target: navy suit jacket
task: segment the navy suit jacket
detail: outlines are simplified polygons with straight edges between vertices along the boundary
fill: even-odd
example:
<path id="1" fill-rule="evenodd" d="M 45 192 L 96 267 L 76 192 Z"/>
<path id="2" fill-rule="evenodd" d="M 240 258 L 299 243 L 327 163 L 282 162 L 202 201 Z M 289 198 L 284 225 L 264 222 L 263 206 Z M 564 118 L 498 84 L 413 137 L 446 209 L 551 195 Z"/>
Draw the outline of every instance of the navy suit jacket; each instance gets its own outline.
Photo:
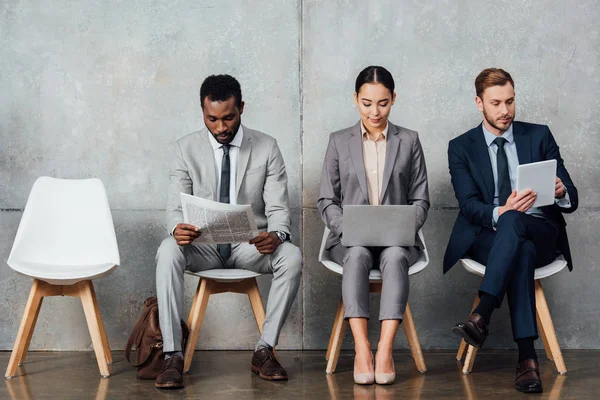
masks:
<path id="1" fill-rule="evenodd" d="M 449 142 L 448 152 L 449 168 L 456 197 L 459 203 L 459 212 L 444 257 L 443 270 L 445 274 L 459 259 L 464 257 L 473 243 L 476 237 L 483 228 L 492 228 L 493 218 L 495 184 L 486 141 L 481 124 Z M 514 121 L 513 126 L 514 139 L 516 144 L 519 164 L 524 164 L 553 159 L 557 159 L 557 175 L 566 187 L 570 200 L 571 206 L 567 209 L 554 204 L 540 208 L 546 217 L 559 225 L 558 248 L 568 263 L 569 270 L 572 270 L 572 261 L 565 227 L 566 223 L 562 213 L 571 213 L 578 208 L 578 193 L 565 167 L 557 145 L 548 126 Z"/>

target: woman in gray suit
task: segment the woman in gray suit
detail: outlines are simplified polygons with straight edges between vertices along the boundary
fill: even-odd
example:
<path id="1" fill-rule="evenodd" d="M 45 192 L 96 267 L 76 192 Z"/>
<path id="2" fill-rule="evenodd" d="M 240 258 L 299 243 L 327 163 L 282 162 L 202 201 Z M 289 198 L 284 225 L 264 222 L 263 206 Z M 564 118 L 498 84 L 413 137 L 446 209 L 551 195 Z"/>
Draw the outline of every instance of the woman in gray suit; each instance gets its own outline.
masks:
<path id="1" fill-rule="evenodd" d="M 409 292 L 408 269 L 417 260 L 422 243 L 415 232 L 417 246 L 411 247 L 346 247 L 341 244 L 343 212 L 343 205 L 395 205 L 412 204 L 417 206 L 417 232 L 425 222 L 429 206 L 429 196 L 425 160 L 417 132 L 395 125 L 387 120 L 396 98 L 393 76 L 384 68 L 379 66 L 368 66 L 356 78 L 354 98 L 360 115 L 360 121 L 354 126 L 332 133 L 330 137 L 321 177 L 318 207 L 324 222 L 330 230 L 326 246 L 335 262 L 343 265 L 342 293 L 345 317 L 349 322 L 355 341 L 354 381 L 359 384 L 392 384 L 395 379 L 395 369 L 392 354 L 394 338 L 405 311 Z M 382 289 L 379 318 L 382 324 L 380 338 L 375 359 L 372 354 L 367 332 L 367 323 L 369 316 L 369 271 L 374 268 L 380 268 L 382 275 Z"/>

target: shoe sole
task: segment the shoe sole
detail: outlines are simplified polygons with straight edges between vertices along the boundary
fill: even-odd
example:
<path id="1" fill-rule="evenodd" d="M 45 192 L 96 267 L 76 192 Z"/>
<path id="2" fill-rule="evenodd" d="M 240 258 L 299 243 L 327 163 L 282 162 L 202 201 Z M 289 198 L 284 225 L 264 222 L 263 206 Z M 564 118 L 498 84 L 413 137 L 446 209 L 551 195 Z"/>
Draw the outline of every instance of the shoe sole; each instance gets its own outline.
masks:
<path id="1" fill-rule="evenodd" d="M 536 388 L 524 389 L 526 390 L 519 389 L 515 384 L 515 388 L 518 392 L 525 393 L 541 393 L 543 392 L 543 388 Z"/>
<path id="2" fill-rule="evenodd" d="M 463 339 L 470 345 L 481 350 L 482 344 L 476 342 L 460 327 L 456 326 L 452 328 L 452 331 L 457 335 Z"/>
<path id="3" fill-rule="evenodd" d="M 287 381 L 289 377 L 285 376 L 271 376 L 263 375 L 257 367 L 253 366 L 251 366 L 251 371 L 262 379 L 272 381 Z"/>
<path id="4" fill-rule="evenodd" d="M 162 383 L 164 384 L 155 383 L 155 387 L 161 389 L 173 389 L 182 388 L 184 387 L 183 383 L 180 383 L 170 382 L 168 383 Z"/>

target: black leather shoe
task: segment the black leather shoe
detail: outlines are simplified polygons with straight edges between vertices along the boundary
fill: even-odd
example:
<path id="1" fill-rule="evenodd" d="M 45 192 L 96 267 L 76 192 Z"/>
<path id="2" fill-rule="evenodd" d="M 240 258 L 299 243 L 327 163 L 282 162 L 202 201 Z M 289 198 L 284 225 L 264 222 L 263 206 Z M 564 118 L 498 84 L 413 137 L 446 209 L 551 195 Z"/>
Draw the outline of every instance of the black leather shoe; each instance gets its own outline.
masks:
<path id="1" fill-rule="evenodd" d="M 516 370 L 515 389 L 520 392 L 529 393 L 541 393 L 543 390 L 542 384 L 539 372 L 539 368 L 537 360 L 531 359 L 526 359 L 519 363 Z"/>
<path id="2" fill-rule="evenodd" d="M 485 321 L 479 314 L 473 313 L 465 322 L 455 325 L 452 330 L 456 334 L 464 339 L 469 344 L 479 349 L 482 347 L 489 333 L 488 325 Z"/>
<path id="3" fill-rule="evenodd" d="M 163 361 L 163 366 L 155 381 L 155 388 L 166 388 L 173 389 L 180 388 L 184 387 L 183 382 L 183 371 L 184 363 L 182 358 L 178 356 L 171 356 L 171 357 Z"/>
<path id="4" fill-rule="evenodd" d="M 261 378 L 267 380 L 288 380 L 288 376 L 286 370 L 281 365 L 271 350 L 264 347 L 262 347 L 255 351 L 252 358 L 251 369 L 253 373 L 257 374 Z"/>

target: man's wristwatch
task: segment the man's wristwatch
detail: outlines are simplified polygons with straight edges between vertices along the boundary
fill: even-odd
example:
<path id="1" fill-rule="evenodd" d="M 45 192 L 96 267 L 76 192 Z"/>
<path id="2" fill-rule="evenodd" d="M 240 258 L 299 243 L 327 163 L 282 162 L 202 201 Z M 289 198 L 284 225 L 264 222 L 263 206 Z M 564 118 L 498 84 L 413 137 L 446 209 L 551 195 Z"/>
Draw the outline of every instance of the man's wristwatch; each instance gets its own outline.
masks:
<path id="1" fill-rule="evenodd" d="M 282 231 L 274 231 L 274 232 L 278 237 L 282 243 L 290 240 L 290 234 L 287 233 Z"/>

